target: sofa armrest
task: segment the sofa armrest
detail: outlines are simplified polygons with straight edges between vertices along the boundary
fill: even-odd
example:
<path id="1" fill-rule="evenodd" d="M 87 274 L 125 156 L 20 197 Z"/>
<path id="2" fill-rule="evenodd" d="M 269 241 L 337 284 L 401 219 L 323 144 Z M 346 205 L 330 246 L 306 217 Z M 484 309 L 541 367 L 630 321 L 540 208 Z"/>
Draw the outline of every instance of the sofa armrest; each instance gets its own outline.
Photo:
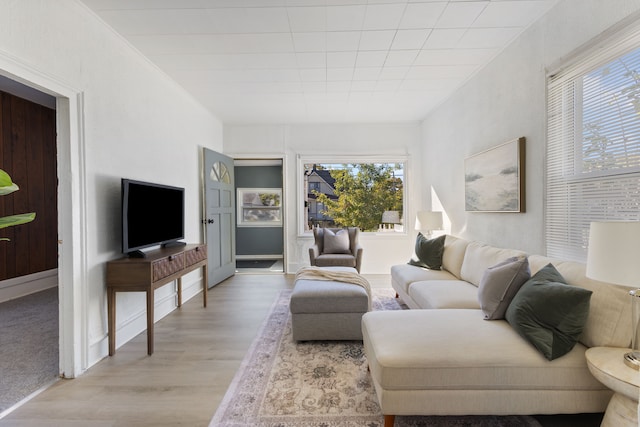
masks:
<path id="1" fill-rule="evenodd" d="M 355 267 L 358 272 L 360 272 L 361 268 L 361 264 L 362 260 L 363 250 L 362 246 L 359 243 L 355 248 L 356 267 Z"/>
<path id="2" fill-rule="evenodd" d="M 319 255 L 319 248 L 317 244 L 313 244 L 309 249 L 309 251 L 310 265 L 313 266 L 315 265 L 315 260 Z"/>

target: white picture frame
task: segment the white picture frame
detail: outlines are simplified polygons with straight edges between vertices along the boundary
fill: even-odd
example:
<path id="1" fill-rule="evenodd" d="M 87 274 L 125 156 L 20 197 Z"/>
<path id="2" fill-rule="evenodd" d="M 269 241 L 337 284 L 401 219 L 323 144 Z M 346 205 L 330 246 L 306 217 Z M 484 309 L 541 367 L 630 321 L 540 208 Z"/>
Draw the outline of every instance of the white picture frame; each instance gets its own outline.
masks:
<path id="1" fill-rule="evenodd" d="M 279 188 L 237 188 L 237 227 L 281 227 L 283 223 L 282 218 L 282 190 Z"/>

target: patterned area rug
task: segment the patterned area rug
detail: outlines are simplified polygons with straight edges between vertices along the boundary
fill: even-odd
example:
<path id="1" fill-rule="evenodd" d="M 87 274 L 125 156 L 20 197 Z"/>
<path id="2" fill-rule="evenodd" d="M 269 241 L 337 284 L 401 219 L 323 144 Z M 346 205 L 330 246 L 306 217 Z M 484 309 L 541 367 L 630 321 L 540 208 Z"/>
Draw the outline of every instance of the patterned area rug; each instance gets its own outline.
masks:
<path id="1" fill-rule="evenodd" d="M 241 426 L 284 427 L 383 427 L 383 420 L 367 367 L 361 341 L 323 341 L 295 343 L 291 335 L 291 318 L 289 310 L 290 291 L 282 291 L 251 347 L 211 422 L 210 427 L 237 427 Z M 397 416 L 395 427 L 432 426 L 436 427 L 453 426 L 478 427 L 541 427 L 534 418 L 525 416 L 455 416 L 403 417 Z M 392 289 L 374 289 L 373 310 L 396 310 L 406 308 L 397 303 Z"/>

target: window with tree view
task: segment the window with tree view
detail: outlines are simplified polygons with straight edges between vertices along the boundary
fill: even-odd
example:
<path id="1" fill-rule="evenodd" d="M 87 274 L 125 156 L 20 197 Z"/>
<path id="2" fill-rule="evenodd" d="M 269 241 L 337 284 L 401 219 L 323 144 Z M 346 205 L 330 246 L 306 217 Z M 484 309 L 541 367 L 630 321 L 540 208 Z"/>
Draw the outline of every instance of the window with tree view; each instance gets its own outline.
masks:
<path id="1" fill-rule="evenodd" d="M 615 57 L 600 61 L 590 58 L 550 78 L 548 104 L 547 196 L 546 217 L 547 255 L 586 261 L 589 226 L 591 221 L 640 219 L 640 47 L 640 37 L 636 36 L 635 49 L 628 46 Z M 619 43 L 614 43 L 612 49 L 620 48 Z M 602 49 L 609 55 L 612 50 Z"/>
<path id="2" fill-rule="evenodd" d="M 384 211 L 397 211 L 402 219 L 404 184 L 404 163 L 321 163 L 303 162 L 304 230 L 308 231 L 315 227 L 341 227 L 354 226 L 363 231 L 378 231 Z"/>

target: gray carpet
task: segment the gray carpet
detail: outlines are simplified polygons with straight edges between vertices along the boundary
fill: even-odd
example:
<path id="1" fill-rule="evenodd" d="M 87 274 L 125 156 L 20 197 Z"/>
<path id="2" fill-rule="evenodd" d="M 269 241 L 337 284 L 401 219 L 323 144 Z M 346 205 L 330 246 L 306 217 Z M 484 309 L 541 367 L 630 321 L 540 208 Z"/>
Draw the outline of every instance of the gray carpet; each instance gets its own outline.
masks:
<path id="1" fill-rule="evenodd" d="M 0 303 L 0 371 L 1 375 L 0 400 L 0 413 L 11 407 L 41 387 L 52 382 L 58 376 L 59 368 L 58 288 L 56 287 L 17 299 Z"/>

